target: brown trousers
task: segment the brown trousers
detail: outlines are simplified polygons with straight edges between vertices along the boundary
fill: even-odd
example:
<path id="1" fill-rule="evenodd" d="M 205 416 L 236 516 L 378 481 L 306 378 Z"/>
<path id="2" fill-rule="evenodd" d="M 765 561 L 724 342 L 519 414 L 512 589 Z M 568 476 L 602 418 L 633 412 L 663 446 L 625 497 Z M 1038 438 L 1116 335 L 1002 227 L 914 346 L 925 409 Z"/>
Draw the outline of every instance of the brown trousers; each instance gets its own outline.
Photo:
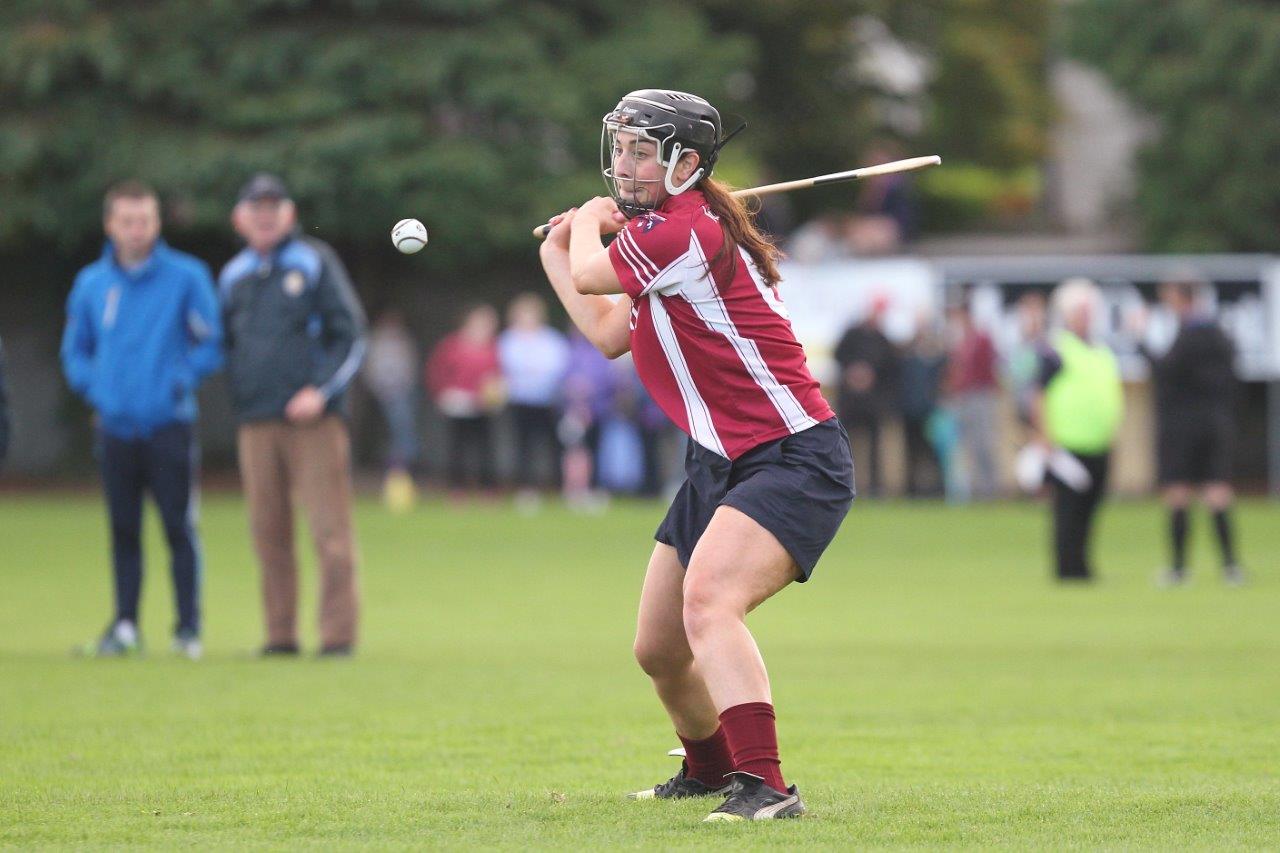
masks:
<path id="1" fill-rule="evenodd" d="M 300 426 L 278 421 L 243 424 L 238 433 L 239 463 L 254 544 L 260 565 L 268 644 L 296 643 L 297 578 L 291 493 L 305 509 L 318 558 L 320 597 L 319 622 L 322 646 L 355 644 L 358 603 L 355 550 L 351 519 L 350 443 L 345 423 L 337 415 L 328 415 L 313 423 Z"/>

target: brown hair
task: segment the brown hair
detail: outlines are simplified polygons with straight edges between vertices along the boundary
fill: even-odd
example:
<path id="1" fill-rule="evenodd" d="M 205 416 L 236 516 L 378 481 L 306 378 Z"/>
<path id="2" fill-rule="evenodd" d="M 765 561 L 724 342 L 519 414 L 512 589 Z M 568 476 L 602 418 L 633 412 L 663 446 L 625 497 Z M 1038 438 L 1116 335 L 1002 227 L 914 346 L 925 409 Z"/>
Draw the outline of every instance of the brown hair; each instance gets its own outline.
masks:
<path id="1" fill-rule="evenodd" d="M 159 201 L 156 191 L 149 185 L 134 178 L 116 183 L 109 188 L 104 197 L 103 206 L 103 212 L 104 218 L 109 217 L 112 211 L 112 207 L 115 201 L 122 198 L 135 199 L 155 199 L 158 205 Z"/>
<path id="2" fill-rule="evenodd" d="M 725 269 L 729 278 L 735 273 L 739 247 L 745 250 L 753 262 L 766 286 L 772 287 L 778 284 L 781 278 L 777 266 L 782 254 L 773 243 L 755 227 L 754 212 L 737 199 L 731 196 L 727 186 L 709 177 L 701 180 L 697 186 L 706 198 L 709 209 L 719 219 L 724 239 L 720 248 L 709 261 L 708 273 Z"/>

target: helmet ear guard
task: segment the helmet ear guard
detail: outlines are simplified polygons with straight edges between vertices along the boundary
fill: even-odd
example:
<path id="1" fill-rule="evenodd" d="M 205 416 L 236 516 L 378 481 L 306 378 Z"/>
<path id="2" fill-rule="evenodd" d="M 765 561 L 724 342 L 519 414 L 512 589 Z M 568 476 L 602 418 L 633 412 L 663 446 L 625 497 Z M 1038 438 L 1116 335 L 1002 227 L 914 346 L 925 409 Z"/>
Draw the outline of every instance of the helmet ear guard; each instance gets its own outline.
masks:
<path id="1" fill-rule="evenodd" d="M 703 176 L 706 169 L 700 165 L 682 184 L 674 185 L 675 171 L 685 150 L 678 141 L 674 141 L 664 177 L 664 187 L 670 195 L 679 195 L 699 181 Z"/>

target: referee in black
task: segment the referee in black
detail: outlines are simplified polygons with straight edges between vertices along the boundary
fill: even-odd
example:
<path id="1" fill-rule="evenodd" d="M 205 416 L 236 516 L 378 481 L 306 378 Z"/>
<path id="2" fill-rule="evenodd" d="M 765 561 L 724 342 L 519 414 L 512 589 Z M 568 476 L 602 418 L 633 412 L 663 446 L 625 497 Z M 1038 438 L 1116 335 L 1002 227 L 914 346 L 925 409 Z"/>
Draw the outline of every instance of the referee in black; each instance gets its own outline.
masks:
<path id="1" fill-rule="evenodd" d="M 1188 537 L 1188 510 L 1197 486 L 1212 516 L 1221 555 L 1224 581 L 1237 586 L 1245 579 L 1236 554 L 1231 517 L 1234 495 L 1230 482 L 1233 446 L 1236 429 L 1234 411 L 1237 389 L 1234 345 L 1205 308 L 1206 283 L 1191 275 L 1182 275 L 1165 280 L 1159 287 L 1159 300 L 1176 316 L 1179 328 L 1171 347 L 1159 357 L 1142 347 L 1143 354 L 1151 363 L 1156 396 L 1158 479 L 1168 512 L 1172 562 L 1160 578 L 1161 585 L 1176 586 L 1186 581 L 1186 548 Z"/>

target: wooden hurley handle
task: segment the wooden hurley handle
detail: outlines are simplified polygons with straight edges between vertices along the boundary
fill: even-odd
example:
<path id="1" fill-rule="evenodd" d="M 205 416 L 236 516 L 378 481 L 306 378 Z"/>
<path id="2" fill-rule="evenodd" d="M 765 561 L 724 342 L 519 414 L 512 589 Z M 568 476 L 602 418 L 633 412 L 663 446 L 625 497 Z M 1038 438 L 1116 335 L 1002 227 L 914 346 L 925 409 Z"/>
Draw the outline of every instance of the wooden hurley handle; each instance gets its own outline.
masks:
<path id="1" fill-rule="evenodd" d="M 925 156 L 894 161 L 847 171 L 734 191 L 730 194 L 734 197 L 762 196 L 822 185 L 922 169 L 941 164 L 941 158 L 937 155 Z M 540 240 L 546 238 L 552 226 L 548 223 L 536 227 L 532 230 L 533 236 Z"/>

